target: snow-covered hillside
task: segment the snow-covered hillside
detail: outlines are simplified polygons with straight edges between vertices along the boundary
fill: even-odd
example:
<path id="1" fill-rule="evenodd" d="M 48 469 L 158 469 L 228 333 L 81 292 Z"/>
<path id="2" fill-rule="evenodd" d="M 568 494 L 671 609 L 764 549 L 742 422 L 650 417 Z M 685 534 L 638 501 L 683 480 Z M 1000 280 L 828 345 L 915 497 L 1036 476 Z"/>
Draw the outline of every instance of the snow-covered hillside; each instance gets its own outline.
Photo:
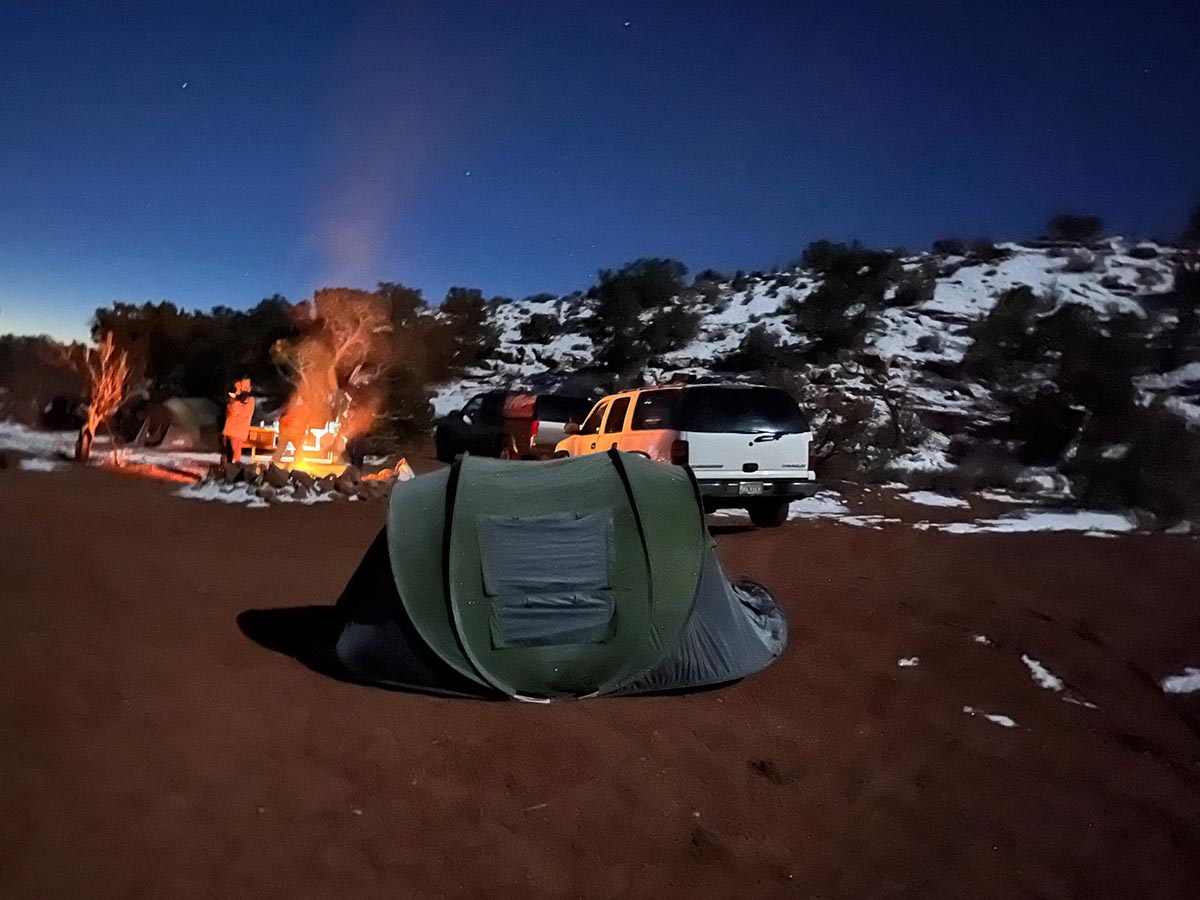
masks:
<path id="1" fill-rule="evenodd" d="M 880 417 L 897 412 L 887 397 L 901 397 L 905 408 L 922 423 L 920 444 L 892 464 L 897 470 L 946 467 L 951 436 L 1003 415 L 986 383 L 964 377 L 958 367 L 973 340 L 971 328 L 987 316 L 1002 292 L 1024 285 L 1059 308 L 1070 303 L 1087 307 L 1104 320 L 1122 314 L 1145 322 L 1147 335 L 1172 328 L 1176 320 L 1161 301 L 1172 294 L 1175 268 L 1183 253 L 1176 248 L 1113 238 L 1087 247 L 1001 243 L 982 257 L 924 253 L 900 259 L 903 273 L 934 275 L 931 296 L 910 306 L 885 305 L 853 352 L 818 366 L 807 364 L 804 352 L 796 353 L 792 387 L 820 427 L 824 417 L 844 415 L 829 398 L 859 401 Z M 722 364 L 756 328 L 782 346 L 803 351 L 806 335 L 795 330 L 795 312 L 821 284 L 821 275 L 803 268 L 738 276 L 689 293 L 685 304 L 701 315 L 698 336 L 684 347 L 651 359 L 641 376 L 647 384 L 675 379 L 756 378 L 756 373 L 733 375 Z M 595 301 L 578 295 L 501 303 L 491 311 L 501 344 L 494 362 L 438 389 L 433 402 L 438 415 L 458 407 L 476 391 L 505 387 L 548 387 L 561 384 L 571 375 L 596 369 L 596 349 L 588 332 Z M 1147 374 L 1134 382 L 1146 399 L 1164 394 L 1169 407 L 1200 428 L 1200 364 L 1193 363 L 1172 371 Z M 559 322 L 546 342 L 523 340 L 522 329 L 534 316 Z"/>

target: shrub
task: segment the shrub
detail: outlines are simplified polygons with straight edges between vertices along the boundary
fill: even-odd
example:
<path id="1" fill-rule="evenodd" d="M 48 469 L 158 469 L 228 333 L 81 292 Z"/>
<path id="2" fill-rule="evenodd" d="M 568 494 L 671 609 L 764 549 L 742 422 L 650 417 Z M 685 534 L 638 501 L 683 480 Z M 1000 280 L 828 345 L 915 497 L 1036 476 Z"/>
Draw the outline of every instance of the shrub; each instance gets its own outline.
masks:
<path id="1" fill-rule="evenodd" d="M 558 317 L 547 313 L 535 313 L 520 324 L 519 331 L 520 340 L 525 343 L 542 344 L 547 344 L 562 333 L 562 326 Z"/>
<path id="2" fill-rule="evenodd" d="M 944 348 L 944 342 L 940 332 L 930 332 L 920 336 L 914 344 L 914 348 L 917 352 L 938 354 L 942 352 Z"/>
<path id="3" fill-rule="evenodd" d="M 1165 281 L 1165 277 L 1156 269 L 1149 267 L 1137 267 L 1137 274 L 1136 283 L 1138 287 L 1147 288 L 1159 286 Z"/>
<path id="4" fill-rule="evenodd" d="M 989 239 L 980 238 L 971 241 L 967 248 L 967 254 L 974 263 L 990 264 L 1002 261 L 1009 258 L 1011 254 L 1010 250 L 998 246 Z"/>
<path id="5" fill-rule="evenodd" d="M 1052 217 L 1047 224 L 1043 237 L 1047 240 L 1065 241 L 1079 243 L 1085 243 L 1096 240 L 1102 236 L 1104 226 L 1101 218 L 1094 215 L 1079 215 L 1062 213 Z"/>
<path id="6" fill-rule="evenodd" d="M 650 316 L 645 322 L 642 313 L 658 311 L 676 304 L 677 298 L 684 293 L 687 270 L 683 264 L 670 259 L 640 259 L 617 270 L 601 270 L 597 284 L 588 293 L 598 301 L 590 329 L 601 363 L 617 372 L 625 372 L 644 363 L 651 352 L 666 352 L 651 347 L 674 349 L 692 339 L 700 321 L 697 315 L 680 309 Z"/>
<path id="7" fill-rule="evenodd" d="M 1200 203 L 1197 203 L 1190 215 L 1188 225 L 1185 229 L 1181 237 L 1180 242 L 1184 247 L 1193 247 L 1200 246 Z"/>
<path id="8" fill-rule="evenodd" d="M 494 352 L 498 345 L 499 338 L 491 319 L 489 307 L 478 289 L 451 287 L 439 309 L 439 316 L 445 327 L 446 361 L 452 371 L 462 371 L 482 363 Z"/>
<path id="9" fill-rule="evenodd" d="M 858 343 L 883 305 L 886 289 L 901 271 L 899 261 L 893 253 L 865 249 L 857 244 L 847 245 L 818 240 L 805 251 L 804 264 L 824 276 L 822 282 L 802 300 L 788 299 L 779 309 L 790 316 L 792 328 L 810 338 L 812 351 L 819 357 L 829 357 Z"/>
<path id="10" fill-rule="evenodd" d="M 1040 348 L 1033 324 L 1035 317 L 1053 306 L 1052 298 L 1038 296 L 1027 285 L 1019 285 L 1000 294 L 988 315 L 972 326 L 970 333 L 974 339 L 964 356 L 963 367 L 968 374 L 994 381 L 1007 381 L 1014 375 L 1023 375 L 1031 363 L 1041 360 Z"/>
<path id="11" fill-rule="evenodd" d="M 736 350 L 714 363 L 714 369 L 721 371 L 770 373 L 777 369 L 792 367 L 797 363 L 795 351 L 782 345 L 777 337 L 767 326 L 759 324 L 747 331 Z"/>
<path id="12" fill-rule="evenodd" d="M 699 313 L 685 308 L 679 303 L 657 311 L 644 326 L 640 336 L 647 355 L 667 353 L 685 347 L 695 339 L 699 332 L 701 317 Z"/>
<path id="13" fill-rule="evenodd" d="M 937 265 L 931 260 L 927 260 L 917 268 L 905 273 L 897 285 L 892 301 L 893 305 L 905 307 L 917 305 L 932 300 L 936 286 Z"/>
<path id="14" fill-rule="evenodd" d="M 1138 406 L 1130 409 L 1119 430 L 1086 429 L 1072 457 L 1062 468 L 1071 480 L 1073 493 L 1088 505 L 1118 508 L 1134 507 L 1151 511 L 1165 526 L 1186 518 L 1196 519 L 1200 514 L 1200 435 L 1189 429 L 1184 421 L 1159 401 L 1148 407 Z M 1110 453 L 1114 445 L 1122 448 L 1120 453 Z"/>
<path id="15" fill-rule="evenodd" d="M 931 248 L 934 253 L 950 256 L 964 256 L 967 252 L 967 241 L 957 238 L 940 238 L 932 242 Z"/>

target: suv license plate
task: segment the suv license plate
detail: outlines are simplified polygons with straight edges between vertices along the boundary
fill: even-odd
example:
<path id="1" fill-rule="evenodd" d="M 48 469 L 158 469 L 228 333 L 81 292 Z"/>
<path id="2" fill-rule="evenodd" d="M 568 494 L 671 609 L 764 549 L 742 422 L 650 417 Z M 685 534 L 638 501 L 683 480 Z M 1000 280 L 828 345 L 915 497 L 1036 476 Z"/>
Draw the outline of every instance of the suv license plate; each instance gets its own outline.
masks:
<path id="1" fill-rule="evenodd" d="M 764 484 L 760 482 L 741 482 L 739 485 L 739 495 L 760 495 L 764 493 Z"/>

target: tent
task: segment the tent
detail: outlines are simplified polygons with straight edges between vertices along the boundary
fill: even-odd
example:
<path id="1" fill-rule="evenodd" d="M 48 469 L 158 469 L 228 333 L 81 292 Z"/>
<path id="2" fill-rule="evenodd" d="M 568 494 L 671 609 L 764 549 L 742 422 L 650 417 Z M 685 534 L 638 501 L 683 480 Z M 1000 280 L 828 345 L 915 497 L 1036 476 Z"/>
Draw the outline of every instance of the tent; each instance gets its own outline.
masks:
<path id="1" fill-rule="evenodd" d="M 784 652 L 787 632 L 784 615 L 766 590 L 752 583 L 730 584 L 717 561 L 696 485 L 689 471 L 618 451 L 534 464 L 465 456 L 451 467 L 394 486 L 386 524 L 338 602 L 344 625 L 335 646 L 339 662 L 359 681 L 417 689 L 535 700 L 685 689 L 727 683 L 763 669 Z"/>
<path id="2" fill-rule="evenodd" d="M 135 440 L 139 446 L 172 450 L 188 450 L 217 451 L 220 445 L 221 411 L 217 404 L 205 398 L 170 398 L 162 402 L 151 405 Z"/>

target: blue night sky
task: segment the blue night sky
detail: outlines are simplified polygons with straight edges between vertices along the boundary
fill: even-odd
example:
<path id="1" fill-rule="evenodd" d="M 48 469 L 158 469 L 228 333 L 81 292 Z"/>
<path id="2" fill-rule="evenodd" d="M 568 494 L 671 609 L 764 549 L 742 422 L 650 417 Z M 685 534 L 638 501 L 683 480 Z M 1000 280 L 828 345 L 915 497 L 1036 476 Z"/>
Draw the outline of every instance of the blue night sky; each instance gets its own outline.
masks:
<path id="1" fill-rule="evenodd" d="M 10 0 L 0 7 L 0 330 L 83 336 L 92 310 L 115 300 L 172 300 L 186 307 L 247 306 L 276 291 L 298 301 L 322 285 L 404 281 L 438 300 L 452 283 L 510 296 L 587 287 L 598 269 L 650 254 L 678 257 L 692 268 L 758 268 L 788 261 L 819 236 L 917 248 L 944 234 L 1031 237 L 1053 211 L 1097 212 L 1119 233 L 1175 236 L 1200 193 L 1200 71 L 1194 2 L 1127 4 L 1084 2 L 737 3 L 577 2 L 302 3 L 86 3 Z"/>

